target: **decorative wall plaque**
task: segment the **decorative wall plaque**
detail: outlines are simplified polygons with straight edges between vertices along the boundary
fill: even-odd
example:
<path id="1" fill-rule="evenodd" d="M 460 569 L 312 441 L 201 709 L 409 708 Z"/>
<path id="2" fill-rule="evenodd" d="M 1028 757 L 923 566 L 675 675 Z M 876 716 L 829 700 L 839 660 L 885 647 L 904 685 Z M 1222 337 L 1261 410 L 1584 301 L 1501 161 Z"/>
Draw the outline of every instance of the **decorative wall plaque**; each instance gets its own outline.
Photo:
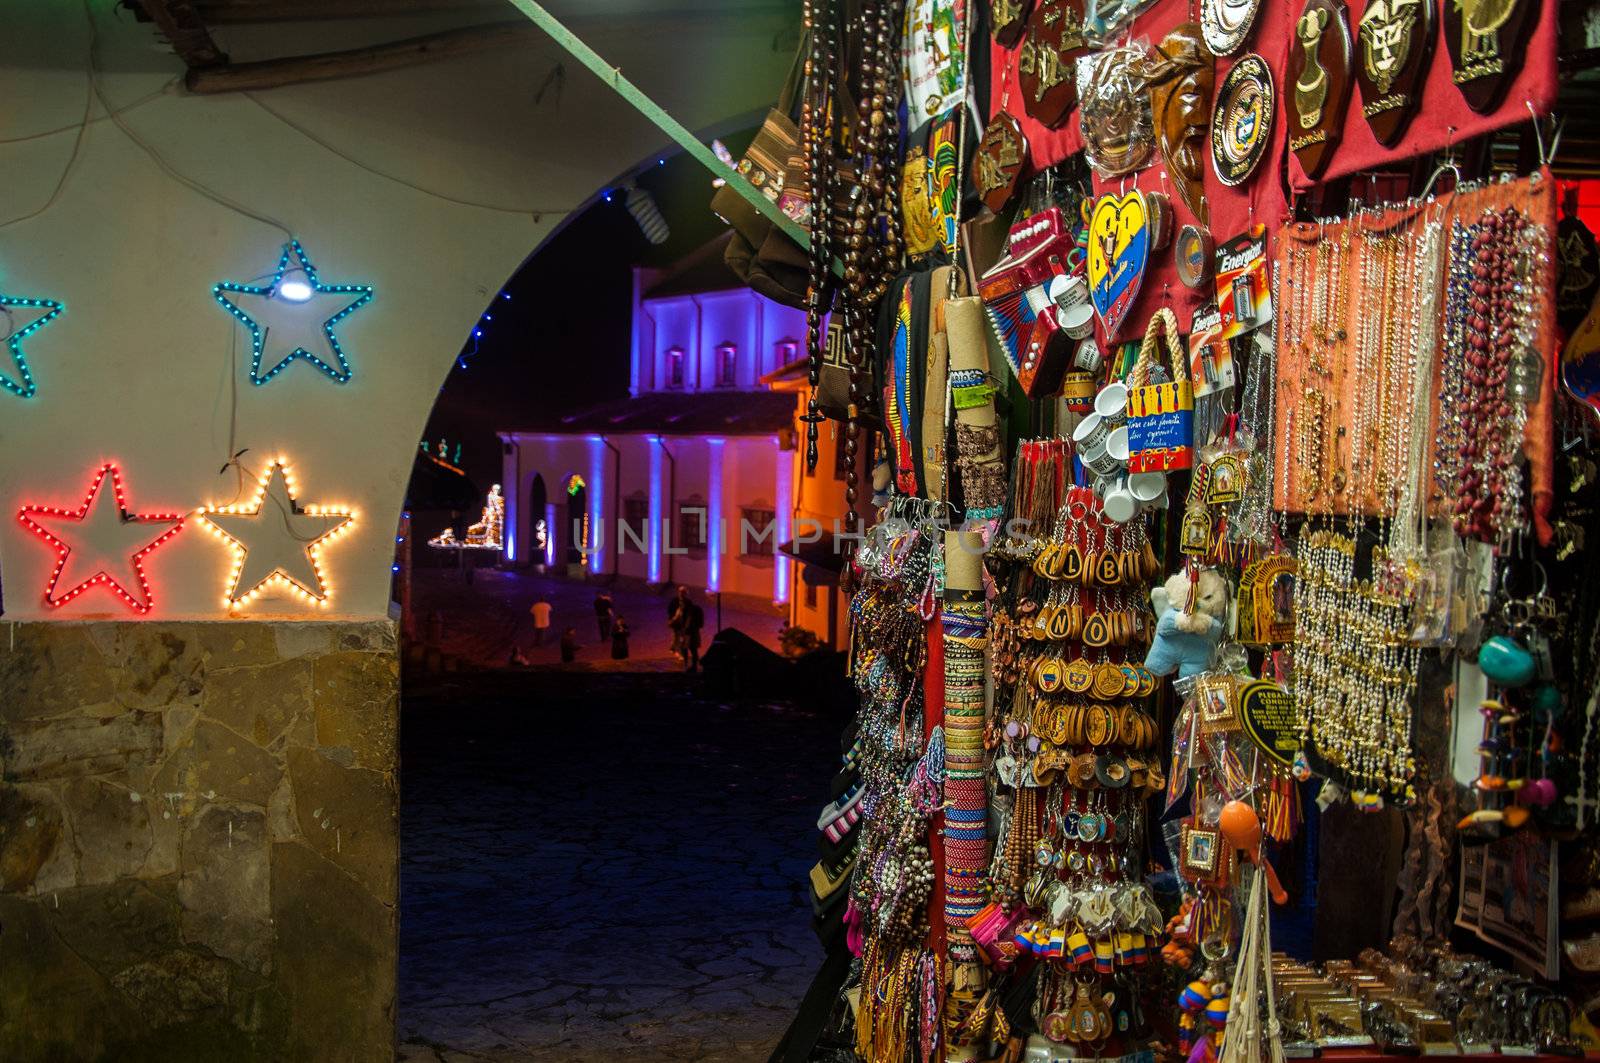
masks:
<path id="1" fill-rule="evenodd" d="M 1242 46 L 1249 35 L 1258 11 L 1260 0 L 1203 0 L 1201 15 L 1205 43 L 1216 56 L 1224 56 L 1232 54 Z"/>
<path id="2" fill-rule="evenodd" d="M 1248 179 L 1270 145 L 1276 108 L 1274 87 L 1270 67 L 1260 55 L 1252 53 L 1244 56 L 1229 70 L 1218 93 L 1211 129 L 1213 165 L 1218 178 L 1226 185 L 1236 186 Z"/>
<path id="3" fill-rule="evenodd" d="M 1300 750 L 1299 721 L 1292 695 L 1277 683 L 1261 679 L 1244 686 L 1239 695 L 1239 718 L 1247 735 L 1261 751 L 1285 767 L 1292 765 L 1295 755 Z"/>
<path id="4" fill-rule="evenodd" d="M 1124 46 L 1109 48 L 1094 54 L 1078 64 L 1080 124 L 1089 161 L 1101 178 L 1123 176 L 1140 168 L 1147 162 L 1154 148 L 1154 126 L 1144 72 L 1147 57 L 1141 47 Z"/>
<path id="5" fill-rule="evenodd" d="M 1138 294 L 1150 251 L 1147 213 L 1143 194 L 1134 189 L 1123 196 L 1106 195 L 1098 200 L 1091 218 L 1087 267 L 1091 299 L 1108 335 L 1114 336 Z"/>
<path id="6" fill-rule="evenodd" d="M 1052 128 L 1063 121 L 1077 101 L 1076 80 L 1076 57 L 1088 47 L 1083 33 L 1081 0 L 1040 0 L 1028 20 L 1027 33 L 1018 55 L 1019 86 L 1028 116 Z"/>
<path id="7" fill-rule="evenodd" d="M 996 214 L 1002 209 L 1013 193 L 1025 163 L 1027 154 L 1027 144 L 1017 119 L 1002 111 L 995 114 L 984 131 L 975 160 L 975 183 L 981 199 Z"/>
<path id="8" fill-rule="evenodd" d="M 1454 69 L 1452 78 L 1469 106 L 1480 114 L 1495 110 L 1523 65 L 1524 51 L 1544 4 L 1534 0 L 1445 0 L 1445 37 Z"/>
<path id="9" fill-rule="evenodd" d="M 1177 26 L 1161 40 L 1144 67 L 1158 143 L 1169 175 L 1179 196 L 1203 225 L 1209 221 L 1203 190 L 1204 158 L 1214 82 L 1215 61 L 1201 37 L 1200 27 L 1192 22 Z"/>
<path id="10" fill-rule="evenodd" d="M 1570 335 L 1588 313 L 1600 288 L 1600 250 L 1592 233 L 1578 217 L 1569 214 L 1558 222 L 1556 233 L 1558 260 L 1556 295 L 1556 316 L 1559 327 Z"/>
<path id="11" fill-rule="evenodd" d="M 1326 166 L 1340 140 L 1343 120 L 1352 88 L 1352 42 L 1344 0 L 1308 0 L 1295 24 L 1286 73 L 1286 85 L 1289 149 L 1296 154 L 1307 177 L 1316 178 Z"/>
<path id="12" fill-rule="evenodd" d="M 1432 56 L 1435 26 L 1433 0 L 1369 0 L 1360 22 L 1358 33 L 1360 54 L 1355 71 L 1363 105 L 1363 113 L 1377 140 L 1387 147 L 1396 143 L 1417 111 Z"/>
<path id="13" fill-rule="evenodd" d="M 991 27 L 994 40 L 1004 48 L 1014 47 L 1021 39 L 1027 27 L 1027 19 L 1032 0 L 990 0 Z"/>

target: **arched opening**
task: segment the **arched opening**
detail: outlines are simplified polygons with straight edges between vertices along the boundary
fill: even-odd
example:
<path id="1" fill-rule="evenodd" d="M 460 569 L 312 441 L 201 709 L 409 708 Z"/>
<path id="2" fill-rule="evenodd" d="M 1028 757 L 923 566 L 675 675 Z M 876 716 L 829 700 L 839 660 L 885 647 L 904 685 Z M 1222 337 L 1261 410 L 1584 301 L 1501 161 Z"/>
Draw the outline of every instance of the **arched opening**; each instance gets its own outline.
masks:
<path id="1" fill-rule="evenodd" d="M 400 1041 L 495 1056 L 498 1044 L 536 1058 L 564 1058 L 579 1038 L 587 1055 L 686 1057 L 763 1058 L 793 1016 L 820 958 L 808 905 L 793 903 L 814 860 L 817 809 L 824 800 L 771 765 L 802 762 L 821 775 L 837 760 L 840 719 L 799 701 L 780 638 L 800 576 L 777 547 L 791 537 L 796 394 L 763 385 L 776 338 L 800 334 L 786 308 L 761 307 L 726 280 L 702 172 L 671 159 L 641 179 L 660 199 L 677 241 L 657 253 L 644 243 L 628 214 L 602 197 L 506 282 L 445 385 L 425 435 L 463 440 L 461 464 L 475 482 L 506 484 L 509 552 L 469 583 L 417 565 L 418 597 L 439 613 L 438 644 L 414 653 L 402 696 Z M 719 917 L 708 927 L 692 883 L 716 883 Z M 631 941 L 624 965 L 593 942 L 611 933 Z M 707 319 L 694 340 L 696 302 Z M 684 671 L 699 651 L 704 673 Z M 673 609 L 680 583 L 690 605 Z"/>

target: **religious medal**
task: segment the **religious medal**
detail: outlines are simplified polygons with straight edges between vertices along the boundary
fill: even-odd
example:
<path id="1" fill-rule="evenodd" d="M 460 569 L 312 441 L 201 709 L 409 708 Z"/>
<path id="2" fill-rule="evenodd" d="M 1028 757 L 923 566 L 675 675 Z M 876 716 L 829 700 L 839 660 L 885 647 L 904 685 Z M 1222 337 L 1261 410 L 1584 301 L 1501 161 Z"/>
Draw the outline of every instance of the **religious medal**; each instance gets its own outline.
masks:
<path id="1" fill-rule="evenodd" d="M 1026 29 L 1028 12 L 1031 5 L 1030 0 L 991 0 L 990 9 L 992 34 L 997 44 L 1004 48 L 1014 47 L 1021 38 Z"/>
<path id="2" fill-rule="evenodd" d="M 1148 219 L 1143 194 L 1136 189 L 1123 196 L 1103 196 L 1097 202 L 1091 220 L 1087 266 L 1091 300 L 1108 335 L 1114 336 L 1137 296 L 1149 255 Z"/>
<path id="3" fill-rule="evenodd" d="M 1351 81 L 1352 45 L 1344 0 L 1308 0 L 1295 24 L 1286 75 L 1290 150 L 1296 154 L 1307 177 L 1315 178 L 1325 169 L 1342 135 L 1342 125 L 1352 86 Z"/>
<path id="4" fill-rule="evenodd" d="M 1452 79 L 1471 108 L 1481 114 L 1495 110 L 1523 66 L 1523 54 L 1532 31 L 1545 5 L 1524 0 L 1445 0 L 1445 37 L 1453 65 Z"/>
<path id="5" fill-rule="evenodd" d="M 1355 72 L 1363 103 L 1362 112 L 1379 143 L 1390 146 L 1397 142 L 1417 110 L 1432 54 L 1434 34 L 1434 9 L 1430 0 L 1369 0 L 1357 30 L 1362 53 Z"/>
<path id="6" fill-rule="evenodd" d="M 1164 37 L 1144 67 L 1157 139 L 1165 165 L 1179 196 L 1203 225 L 1209 221 L 1203 190 L 1204 153 L 1211 107 L 1215 60 L 1202 41 L 1198 25 L 1184 22 Z"/>
<path id="7" fill-rule="evenodd" d="M 1021 46 L 1018 57 L 1018 82 L 1027 114 L 1044 125 L 1054 128 L 1063 121 L 1077 101 L 1075 69 L 1077 55 L 1087 48 L 1082 26 L 1081 0 L 1041 0 L 1028 20 L 1027 35 Z"/>
<path id="8" fill-rule="evenodd" d="M 981 199 L 993 212 L 1000 212 L 1013 193 L 1025 163 L 1027 152 L 1027 144 L 1019 123 L 1015 117 L 1001 111 L 994 115 L 985 130 L 979 146 L 975 162 L 975 181 Z"/>
<path id="9" fill-rule="evenodd" d="M 1229 70 L 1218 93 L 1211 129 L 1213 164 L 1218 177 L 1225 185 L 1236 186 L 1247 180 L 1267 150 L 1272 138 L 1275 109 L 1275 92 L 1270 68 L 1261 56 L 1252 53 L 1244 56 Z"/>
<path id="10" fill-rule="evenodd" d="M 1203 0 L 1201 14 L 1202 30 L 1206 44 L 1215 56 L 1227 56 L 1238 50 L 1250 34 L 1259 6 L 1259 0 Z"/>

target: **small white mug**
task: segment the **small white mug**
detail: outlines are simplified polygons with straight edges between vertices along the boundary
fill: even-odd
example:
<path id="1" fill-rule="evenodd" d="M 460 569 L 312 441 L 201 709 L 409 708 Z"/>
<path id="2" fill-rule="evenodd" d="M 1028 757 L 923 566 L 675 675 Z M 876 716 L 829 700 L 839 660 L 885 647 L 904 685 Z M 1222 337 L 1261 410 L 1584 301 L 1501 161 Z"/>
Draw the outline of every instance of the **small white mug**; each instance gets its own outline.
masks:
<path id="1" fill-rule="evenodd" d="M 1122 424 L 1126 420 L 1127 412 L 1128 387 L 1120 381 L 1113 381 L 1100 389 L 1094 400 L 1095 411 L 1114 426 Z"/>
<path id="2" fill-rule="evenodd" d="M 1139 504 L 1129 489 L 1126 478 L 1119 478 L 1103 495 L 1103 511 L 1108 519 L 1120 524 L 1128 523 L 1139 511 Z"/>
<path id="3" fill-rule="evenodd" d="M 1091 451 L 1104 450 L 1104 442 L 1111 428 L 1098 413 L 1086 414 L 1073 431 L 1072 440 L 1075 450 L 1082 457 Z"/>

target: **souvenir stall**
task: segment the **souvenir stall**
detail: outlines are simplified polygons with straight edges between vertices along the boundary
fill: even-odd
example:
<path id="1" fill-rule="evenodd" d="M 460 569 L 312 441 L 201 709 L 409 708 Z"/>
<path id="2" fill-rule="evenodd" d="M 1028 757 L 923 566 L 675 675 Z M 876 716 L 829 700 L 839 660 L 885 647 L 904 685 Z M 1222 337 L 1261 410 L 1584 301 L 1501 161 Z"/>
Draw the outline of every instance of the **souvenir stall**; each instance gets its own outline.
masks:
<path id="1" fill-rule="evenodd" d="M 844 439 L 851 518 L 839 537 L 852 589 L 851 674 L 860 697 L 811 880 L 817 916 L 842 929 L 812 1030 L 791 1030 L 779 1059 L 1044 1061 L 1085 1057 L 1223 1063 L 1316 1056 L 1571 1054 L 1600 1049 L 1600 889 L 1594 724 L 1600 688 L 1600 587 L 1583 547 L 1594 534 L 1600 399 L 1600 266 L 1560 144 L 1560 112 L 1588 104 L 1557 58 L 1584 43 L 1555 0 L 808 0 L 794 85 L 738 168 L 807 232 L 807 248 L 741 218 L 729 260 L 753 285 L 809 313 L 809 463 L 822 431 Z"/>

